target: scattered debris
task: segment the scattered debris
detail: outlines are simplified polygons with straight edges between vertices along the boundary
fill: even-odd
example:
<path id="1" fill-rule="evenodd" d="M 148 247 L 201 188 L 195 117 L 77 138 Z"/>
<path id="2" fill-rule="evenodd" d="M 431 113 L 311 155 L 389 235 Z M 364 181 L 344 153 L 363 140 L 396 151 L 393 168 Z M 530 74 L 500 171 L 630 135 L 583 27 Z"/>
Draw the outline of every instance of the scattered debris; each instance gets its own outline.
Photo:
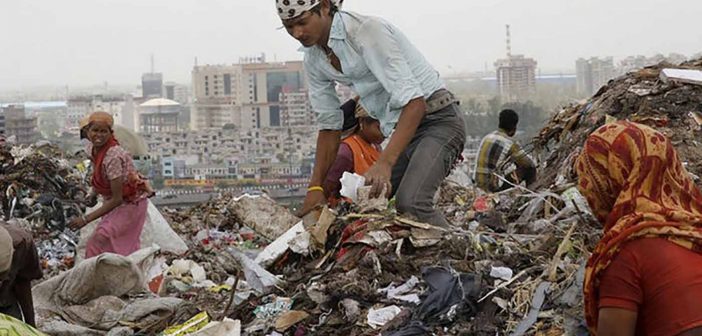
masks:
<path id="1" fill-rule="evenodd" d="M 80 215 L 89 203 L 87 199 L 86 175 L 73 167 L 84 159 L 83 158 L 66 156 L 55 146 L 40 143 L 27 147 L 12 147 L 0 146 L 0 207 L 3 218 L 11 224 L 17 224 L 32 232 L 42 263 L 45 279 L 74 266 L 76 248 L 79 238 L 78 234 L 67 228 L 68 222 L 73 218 Z"/>
<path id="2" fill-rule="evenodd" d="M 511 280 L 513 276 L 513 270 L 509 268 L 505 267 L 495 267 L 493 266 L 491 270 L 490 275 L 491 277 L 501 279 L 507 281 Z"/>
<path id="3" fill-rule="evenodd" d="M 282 235 L 300 220 L 293 215 L 285 208 L 277 203 L 266 195 L 251 196 L 246 194 L 236 198 L 228 205 L 227 209 L 237 222 L 252 229 L 261 236 L 271 241 L 276 239 Z"/>
<path id="4" fill-rule="evenodd" d="M 543 305 L 550 286 L 551 286 L 551 282 L 543 282 L 539 284 L 534 292 L 534 295 L 531 303 L 531 307 L 528 314 L 524 320 L 518 325 L 516 329 L 511 335 L 514 336 L 519 336 L 523 335 L 536 323 L 540 310 Z"/>
<path id="5" fill-rule="evenodd" d="M 540 168 L 537 181 L 528 189 L 520 185 L 496 194 L 487 194 L 463 182 L 445 181 L 436 202 L 453 225 L 443 229 L 398 216 L 386 202 L 366 206 L 362 183 L 354 182 L 353 203 L 334 209 L 324 208 L 307 216 L 301 221 L 268 197 L 222 195 L 186 211 L 164 210 L 165 219 L 188 246 L 183 256 L 163 251 L 137 262 L 119 258 L 99 259 L 101 267 L 84 263 L 37 286 L 36 297 L 42 330 L 102 335 L 111 327 L 118 332 L 158 333 L 164 330 L 199 335 L 350 335 L 379 334 L 397 336 L 436 334 L 500 335 L 582 335 L 582 285 L 586 260 L 600 237 L 600 228 L 575 185 L 574 163 L 587 136 L 600 125 L 620 119 L 634 120 L 655 127 L 670 137 L 691 175 L 702 176 L 702 148 L 698 141 L 702 123 L 702 86 L 690 78 L 702 69 L 702 60 L 681 64 L 682 73 L 666 65 L 658 65 L 633 72 L 611 81 L 589 100 L 567 107 L 552 117 L 532 144 Z M 0 183 L 8 191 L 0 194 L 4 212 L 34 231 L 48 267 L 62 268 L 72 256 L 63 254 L 77 238 L 61 230 L 60 212 L 69 217 L 72 210 L 60 204 L 73 189 L 80 200 L 81 174 L 62 165 L 47 168 L 41 162 L 40 171 L 66 170 L 60 179 L 74 183 L 58 190 L 52 181 L 36 174 L 13 185 L 6 176 Z M 48 295 L 60 283 L 103 268 L 119 274 L 82 286 L 91 293 Z M 35 162 L 36 151 L 22 149 L 0 153 L 3 172 L 16 177 Z M 50 190 L 58 195 L 47 204 L 38 190 Z M 150 309 L 158 304 L 167 306 L 164 314 L 155 314 Z M 108 319 L 114 312 L 128 313 L 129 319 Z"/>
<path id="6" fill-rule="evenodd" d="M 378 328 L 383 326 L 387 323 L 393 320 L 402 310 L 397 306 L 393 305 L 393 306 L 384 307 L 384 308 L 375 309 L 371 307 L 368 312 L 367 317 L 367 321 L 368 325 L 374 329 L 378 329 Z"/>
<path id="7" fill-rule="evenodd" d="M 674 82 L 686 83 L 691 84 L 702 85 L 702 70 L 680 69 L 672 69 L 668 68 L 661 71 L 660 77 L 662 81 L 667 82 L 673 81 Z"/>
<path id="8" fill-rule="evenodd" d="M 354 173 L 344 172 L 340 180 L 342 186 L 340 192 L 341 195 L 350 199 L 354 202 L 358 202 L 358 190 L 365 185 L 365 178 L 362 176 Z"/>
<path id="9" fill-rule="evenodd" d="M 275 327 L 276 331 L 280 332 L 284 332 L 289 329 L 293 326 L 309 317 L 309 314 L 303 311 L 296 311 L 292 310 L 284 313 L 279 316 L 275 323 Z"/>
<path id="10" fill-rule="evenodd" d="M 191 318 L 187 321 L 181 324 L 167 328 L 163 333 L 163 336 L 184 336 L 192 334 L 201 330 L 208 326 L 210 322 L 210 316 L 205 312 L 201 312 Z"/>
<path id="11" fill-rule="evenodd" d="M 220 322 L 218 321 L 213 321 L 211 322 L 200 330 L 191 335 L 195 336 L 240 336 L 241 332 L 241 324 L 239 320 L 233 320 L 228 318 L 224 318 L 224 320 Z"/>

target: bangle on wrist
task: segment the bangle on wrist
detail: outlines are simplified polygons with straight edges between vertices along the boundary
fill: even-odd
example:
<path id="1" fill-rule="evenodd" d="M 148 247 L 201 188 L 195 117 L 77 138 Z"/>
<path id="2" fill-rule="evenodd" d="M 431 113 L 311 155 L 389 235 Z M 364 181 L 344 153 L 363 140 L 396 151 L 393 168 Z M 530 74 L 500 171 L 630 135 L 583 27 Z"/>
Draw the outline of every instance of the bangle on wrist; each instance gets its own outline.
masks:
<path id="1" fill-rule="evenodd" d="M 324 191 L 323 187 L 319 186 L 310 186 L 312 187 L 308 187 L 307 191 L 309 192 L 316 191 L 324 192 Z"/>

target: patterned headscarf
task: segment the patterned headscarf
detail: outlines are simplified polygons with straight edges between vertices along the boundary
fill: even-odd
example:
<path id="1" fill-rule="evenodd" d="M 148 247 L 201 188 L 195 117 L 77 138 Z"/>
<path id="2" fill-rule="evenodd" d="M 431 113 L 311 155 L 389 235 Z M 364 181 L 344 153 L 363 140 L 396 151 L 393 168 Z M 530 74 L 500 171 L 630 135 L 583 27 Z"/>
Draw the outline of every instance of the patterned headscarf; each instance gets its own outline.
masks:
<path id="1" fill-rule="evenodd" d="M 286 20 L 295 18 L 299 16 L 305 12 L 310 10 L 320 4 L 322 0 L 276 0 L 276 4 L 279 16 L 282 20 Z M 330 0 L 330 3 L 340 9 L 342 5 L 344 0 Z"/>
<path id="2" fill-rule="evenodd" d="M 596 217 L 603 223 L 604 233 L 587 264 L 584 290 L 586 319 L 591 332 L 596 336 L 600 276 L 614 259 L 625 242 L 638 238 L 659 237 L 696 252 L 702 252 L 702 195 L 690 178 L 669 139 L 659 132 L 647 126 L 626 121 L 620 121 L 600 127 L 588 137 L 576 167 L 579 178 L 579 190 L 587 199 Z"/>

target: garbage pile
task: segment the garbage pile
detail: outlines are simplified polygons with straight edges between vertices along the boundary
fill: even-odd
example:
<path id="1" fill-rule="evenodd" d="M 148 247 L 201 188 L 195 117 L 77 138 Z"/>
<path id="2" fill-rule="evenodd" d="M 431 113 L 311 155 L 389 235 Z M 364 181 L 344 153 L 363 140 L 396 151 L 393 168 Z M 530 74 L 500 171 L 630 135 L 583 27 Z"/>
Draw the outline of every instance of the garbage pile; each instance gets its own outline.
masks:
<path id="1" fill-rule="evenodd" d="M 237 272 L 255 293 L 225 314 L 241 322 L 244 334 L 263 335 L 349 334 L 418 335 L 426 334 L 517 335 L 586 334 L 582 311 L 582 285 L 586 260 L 600 236 L 599 224 L 592 218 L 586 202 L 576 189 L 573 163 L 587 136 L 604 123 L 625 118 L 652 126 L 670 136 L 691 173 L 698 176 L 702 171 L 701 151 L 697 138 L 702 125 L 702 85 L 670 69 L 702 70 L 702 61 L 695 61 L 678 66 L 662 64 L 636 71 L 612 81 L 589 100 L 566 108 L 554 116 L 534 141 L 534 154 L 540 163 L 539 180 L 530 190 L 519 186 L 498 194 L 484 194 L 463 184 L 445 183 L 439 198 L 440 206 L 455 226 L 448 229 L 435 228 L 401 217 L 384 207 L 359 205 L 336 210 L 322 209 L 291 228 L 254 257 L 255 252 L 244 249 L 227 249 L 236 261 Z"/>
<path id="2" fill-rule="evenodd" d="M 162 295 L 177 296 L 194 302 L 210 316 L 223 316 L 227 300 L 235 300 L 231 305 L 238 304 L 254 292 L 243 278 L 242 269 L 237 259 L 228 251 L 233 248 L 243 253 L 249 258 L 255 258 L 263 248 L 294 225 L 299 219 L 291 214 L 288 210 L 265 195 L 255 196 L 244 195 L 237 197 L 232 194 L 223 194 L 221 196 L 187 210 L 180 211 L 164 209 L 163 213 L 172 227 L 188 245 L 188 252 L 182 255 L 164 254 L 160 260 L 163 272 L 153 272 L 149 279 L 151 288 Z M 233 287 L 237 288 L 235 298 L 230 295 Z"/>
<path id="3" fill-rule="evenodd" d="M 529 189 L 519 186 L 490 195 L 460 182 L 446 180 L 438 196 L 438 205 L 453 225 L 449 228 L 438 228 L 397 215 L 390 203 L 367 199 L 368 189 L 362 187 L 354 197 L 354 204 L 345 204 L 336 209 L 319 208 L 300 220 L 266 196 L 224 195 L 186 211 L 165 210 L 165 216 L 190 249 L 183 255 L 150 252 L 150 258 L 102 258 L 107 270 L 123 267 L 141 281 L 119 281 L 122 286 L 104 285 L 87 297 L 69 293 L 45 302 L 42 322 L 57 330 L 70 320 L 88 328 L 97 335 L 139 334 L 187 335 L 380 335 L 389 336 L 464 334 L 469 335 L 587 335 L 582 306 L 582 286 L 587 258 L 600 237 L 600 228 L 574 184 L 573 163 L 587 136 L 602 124 L 624 118 L 656 127 L 671 138 L 692 175 L 702 174 L 702 152 L 696 139 L 702 127 L 702 86 L 695 81 L 696 71 L 702 70 L 702 60 L 675 66 L 663 64 L 636 71 L 612 81 L 588 101 L 565 108 L 552 118 L 534 141 L 534 154 L 540 163 L 539 180 Z M 86 279 L 74 274 L 50 280 L 43 292 L 50 293 L 62 282 Z M 99 266 L 84 266 L 89 260 L 72 270 L 99 269 L 100 261 L 91 261 Z M 96 316 L 90 307 L 104 307 Z"/>
<path id="4" fill-rule="evenodd" d="M 269 257 L 256 259 L 272 273 L 244 272 L 247 281 L 271 280 L 262 290 L 271 294 L 253 296 L 236 308 L 230 317 L 240 319 L 245 333 L 266 335 L 274 331 L 286 335 L 340 334 L 359 335 L 372 332 L 387 335 L 459 334 L 492 335 L 518 331 L 522 334 L 535 330 L 553 335 L 582 330 L 580 285 L 584 274 L 584 261 L 598 237 L 586 213 L 565 205 L 564 197 L 556 194 L 530 195 L 514 190 L 502 195 L 475 196 L 475 191 L 455 185 L 446 185 L 442 193 L 442 207 L 454 215 L 454 228 L 442 229 L 401 217 L 385 209 L 360 213 L 363 204 L 337 214 L 326 208 L 309 216 L 289 235 L 284 235 L 263 251 Z M 519 204 L 530 209 L 532 218 L 522 221 L 510 211 Z M 553 205 L 551 214 L 544 210 L 544 203 Z"/>
<path id="5" fill-rule="evenodd" d="M 178 335 L 227 335 L 224 330 L 239 331 L 244 335 L 278 335 L 379 334 L 389 335 L 442 334 L 500 334 L 521 329 L 559 335 L 582 327 L 580 299 L 583 261 L 596 238 L 587 225 L 580 225 L 585 215 L 559 200 L 578 195 L 534 195 L 515 190 L 499 195 L 482 195 L 469 188 L 448 182 L 441 190 L 440 205 L 457 224 L 447 230 L 397 216 L 387 203 L 370 205 L 361 198 L 357 205 L 343 207 L 336 211 L 326 208 L 317 210 L 301 221 L 266 196 L 223 196 L 187 211 L 166 211 L 166 216 L 190 247 L 185 254 L 158 253 L 158 247 L 146 248 L 128 257 L 105 255 L 85 260 L 70 270 L 39 284 L 34 290 L 40 329 L 54 335 L 114 335 L 149 334 Z M 534 225 L 529 221 L 521 223 L 511 209 L 521 204 L 537 218 L 550 218 L 551 222 Z"/>
<path id="6" fill-rule="evenodd" d="M 85 175 L 73 167 L 79 162 L 79 158 L 67 157 L 56 147 L 46 143 L 40 143 L 27 147 L 0 147 L 0 200 L 3 218 L 32 232 L 47 277 L 72 266 L 75 254 L 75 246 L 78 240 L 78 235 L 65 227 L 74 216 L 79 216 L 86 206 L 87 189 L 85 187 Z"/>
<path id="7" fill-rule="evenodd" d="M 684 164 L 698 185 L 702 185 L 702 159 L 702 145 L 699 137 L 702 125 L 702 59 L 676 66 L 663 63 L 632 72 L 611 81 L 585 102 L 567 107 L 554 116 L 546 125 L 534 142 L 535 154 L 541 158 L 542 168 L 539 172 L 538 188 L 546 188 L 564 183 L 572 177 L 572 164 L 588 135 L 597 128 L 607 122 L 626 119 L 651 126 L 669 137 L 676 148 Z"/>

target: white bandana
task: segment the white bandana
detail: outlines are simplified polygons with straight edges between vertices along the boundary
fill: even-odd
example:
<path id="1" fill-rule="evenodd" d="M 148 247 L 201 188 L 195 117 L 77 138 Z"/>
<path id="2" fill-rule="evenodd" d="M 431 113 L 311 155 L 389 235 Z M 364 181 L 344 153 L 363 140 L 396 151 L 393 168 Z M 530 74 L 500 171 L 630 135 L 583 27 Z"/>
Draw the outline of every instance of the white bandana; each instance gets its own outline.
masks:
<path id="1" fill-rule="evenodd" d="M 276 0 L 276 4 L 279 16 L 283 20 L 293 19 L 293 18 L 297 17 L 303 13 L 312 9 L 318 5 L 323 0 Z M 337 6 L 340 10 L 344 0 L 330 0 L 330 3 Z"/>

